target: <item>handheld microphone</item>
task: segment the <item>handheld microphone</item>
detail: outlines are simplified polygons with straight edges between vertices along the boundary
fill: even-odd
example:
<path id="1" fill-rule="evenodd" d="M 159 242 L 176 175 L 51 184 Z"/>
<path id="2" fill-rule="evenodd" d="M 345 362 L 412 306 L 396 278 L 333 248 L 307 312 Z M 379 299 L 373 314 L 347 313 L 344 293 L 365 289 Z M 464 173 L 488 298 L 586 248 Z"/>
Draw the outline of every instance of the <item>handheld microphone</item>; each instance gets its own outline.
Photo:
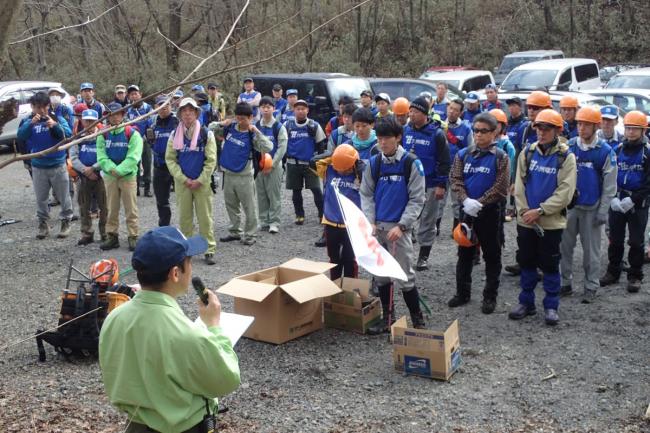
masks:
<path id="1" fill-rule="evenodd" d="M 208 293 L 206 288 L 200 277 L 196 276 L 192 278 L 192 284 L 197 294 L 200 298 L 204 305 L 208 305 Z"/>

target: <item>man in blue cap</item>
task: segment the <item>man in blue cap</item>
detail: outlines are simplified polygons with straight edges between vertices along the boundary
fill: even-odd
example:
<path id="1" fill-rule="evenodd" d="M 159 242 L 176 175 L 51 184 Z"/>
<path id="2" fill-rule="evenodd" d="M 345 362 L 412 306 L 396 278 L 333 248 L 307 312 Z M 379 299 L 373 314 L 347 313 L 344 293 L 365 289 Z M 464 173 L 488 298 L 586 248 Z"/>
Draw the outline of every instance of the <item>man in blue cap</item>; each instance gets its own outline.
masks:
<path id="1" fill-rule="evenodd" d="M 466 108 L 463 113 L 463 120 L 465 120 L 472 125 L 474 117 L 478 114 L 481 113 L 481 109 L 479 99 L 479 95 L 475 92 L 469 92 L 464 100 Z"/>
<path id="2" fill-rule="evenodd" d="M 287 103 L 276 115 L 276 117 L 283 125 L 286 121 L 295 119 L 294 109 L 294 105 L 298 100 L 298 93 L 297 89 L 288 89 L 286 93 L 287 97 Z"/>
<path id="3" fill-rule="evenodd" d="M 601 139 L 607 143 L 612 149 L 616 151 L 620 143 L 623 141 L 624 137 L 616 128 L 619 116 L 619 111 L 617 105 L 607 105 L 600 108 L 602 118 L 600 128 L 597 133 L 599 139 Z"/>
<path id="4" fill-rule="evenodd" d="M 503 104 L 498 100 L 498 96 L 496 84 L 491 83 L 485 86 L 485 92 L 487 100 L 483 102 L 482 107 L 482 111 L 489 111 L 496 108 L 499 109 L 504 109 Z"/>
<path id="5" fill-rule="evenodd" d="M 205 91 L 205 89 L 203 85 L 199 84 L 196 84 L 192 86 L 191 91 L 192 96 L 193 96 L 197 93 L 204 93 Z"/>
<path id="6" fill-rule="evenodd" d="M 103 324 L 99 344 L 99 360 L 106 393 L 111 403 L 128 414 L 129 422 L 126 433 L 163 432 L 187 432 L 196 433 L 206 431 L 205 420 L 213 421 L 218 407 L 217 397 L 222 397 L 236 390 L 241 382 L 238 359 L 231 342 L 220 326 L 221 305 L 215 293 L 206 289 L 207 305 L 197 298 L 199 315 L 206 328 L 196 326 L 183 312 L 176 299 L 186 294 L 192 279 L 192 256 L 204 254 L 209 246 L 202 236 L 186 237 L 176 228 L 168 226 L 150 230 L 138 242 L 132 258 L 132 264 L 141 287 L 132 300 L 112 311 Z"/>
<path id="7" fill-rule="evenodd" d="M 80 94 L 84 103 L 85 103 L 88 108 L 97 111 L 99 118 L 102 118 L 106 111 L 106 107 L 100 102 L 95 99 L 95 88 L 93 83 L 85 82 L 80 85 Z"/>

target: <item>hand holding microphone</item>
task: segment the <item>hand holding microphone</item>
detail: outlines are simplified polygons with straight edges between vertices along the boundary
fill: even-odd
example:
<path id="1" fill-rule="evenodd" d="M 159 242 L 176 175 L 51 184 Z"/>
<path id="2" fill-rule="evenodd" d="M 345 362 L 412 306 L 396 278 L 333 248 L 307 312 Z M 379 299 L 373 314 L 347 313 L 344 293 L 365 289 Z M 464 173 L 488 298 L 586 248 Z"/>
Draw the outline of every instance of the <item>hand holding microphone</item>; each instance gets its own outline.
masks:
<path id="1" fill-rule="evenodd" d="M 199 297 L 198 302 L 199 315 L 201 319 L 207 327 L 219 326 L 220 322 L 221 304 L 216 294 L 212 291 L 206 288 L 202 281 L 199 277 L 192 277 L 192 284 Z"/>

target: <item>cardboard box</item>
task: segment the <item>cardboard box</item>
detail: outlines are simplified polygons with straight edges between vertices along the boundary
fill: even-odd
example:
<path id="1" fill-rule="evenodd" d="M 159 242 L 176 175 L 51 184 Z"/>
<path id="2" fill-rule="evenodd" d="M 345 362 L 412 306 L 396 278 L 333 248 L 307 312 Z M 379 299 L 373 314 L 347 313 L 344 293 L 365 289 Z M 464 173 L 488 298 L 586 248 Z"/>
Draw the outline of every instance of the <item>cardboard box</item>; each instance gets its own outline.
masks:
<path id="1" fill-rule="evenodd" d="M 217 293 L 234 296 L 234 313 L 255 317 L 253 324 L 243 335 L 248 338 L 271 343 L 280 344 L 323 328 L 322 298 L 342 292 L 333 282 L 322 273 L 332 268 L 335 264 L 311 261 L 295 258 L 279 266 L 236 277 L 218 289 Z"/>
<path id="2" fill-rule="evenodd" d="M 366 333 L 368 327 L 381 319 L 381 303 L 379 299 L 370 295 L 371 282 L 367 280 L 351 278 L 342 278 L 335 281 L 336 285 L 344 291 L 340 294 L 334 295 L 323 301 L 325 325 L 329 327 L 357 332 L 362 334 Z M 365 306 L 362 305 L 370 300 L 371 302 Z"/>
<path id="3" fill-rule="evenodd" d="M 435 379 L 448 380 L 461 364 L 461 359 L 459 335 L 459 324 L 457 319 L 444 332 L 423 330 L 408 327 L 405 315 L 394 323 L 391 328 L 394 363 L 396 370 L 411 374 Z"/>

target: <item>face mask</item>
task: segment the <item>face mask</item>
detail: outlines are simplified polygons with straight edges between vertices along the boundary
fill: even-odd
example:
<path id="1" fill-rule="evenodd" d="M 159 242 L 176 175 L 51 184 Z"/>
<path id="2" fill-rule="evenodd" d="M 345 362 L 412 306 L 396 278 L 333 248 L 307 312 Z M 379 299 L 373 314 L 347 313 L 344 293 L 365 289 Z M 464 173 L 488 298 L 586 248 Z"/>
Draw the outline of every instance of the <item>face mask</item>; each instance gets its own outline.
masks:
<path id="1" fill-rule="evenodd" d="M 51 97 L 50 95 L 50 101 L 52 105 L 56 106 L 60 104 L 61 102 L 61 96 L 56 95 L 52 95 Z"/>

